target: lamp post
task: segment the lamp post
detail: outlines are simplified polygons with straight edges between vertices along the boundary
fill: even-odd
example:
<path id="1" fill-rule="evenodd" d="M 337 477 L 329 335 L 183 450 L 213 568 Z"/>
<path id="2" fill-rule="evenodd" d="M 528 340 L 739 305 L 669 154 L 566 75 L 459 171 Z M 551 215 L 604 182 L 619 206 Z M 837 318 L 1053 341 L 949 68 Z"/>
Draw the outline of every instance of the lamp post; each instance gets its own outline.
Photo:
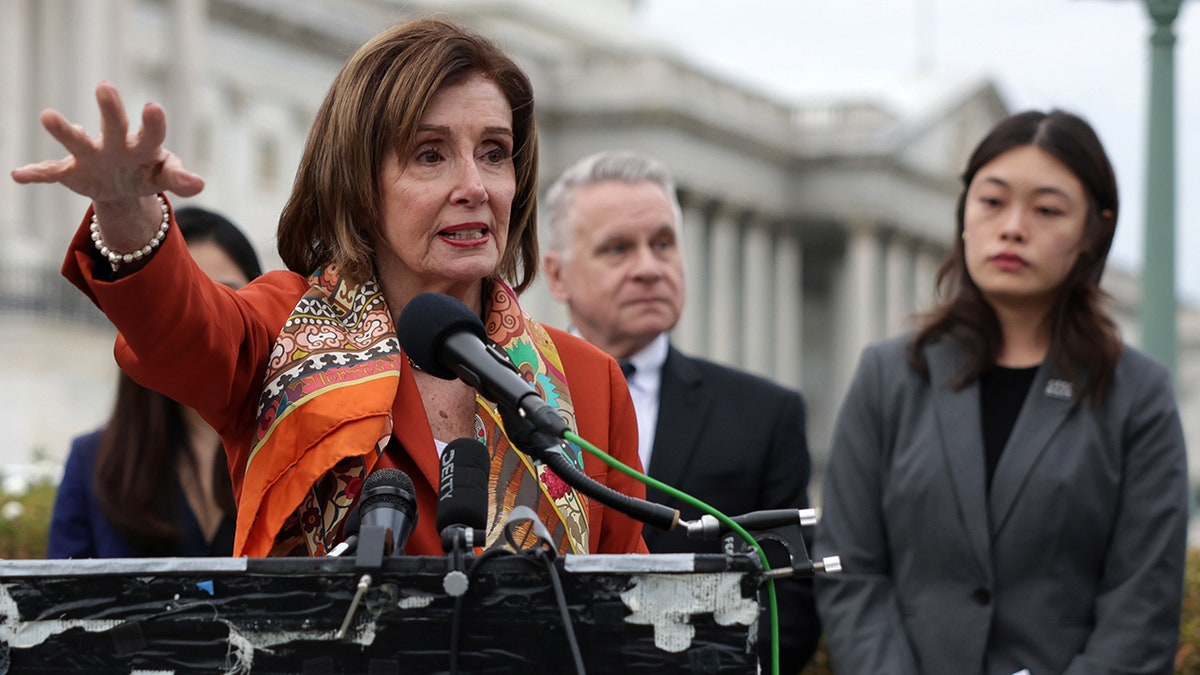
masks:
<path id="1" fill-rule="evenodd" d="M 1150 41 L 1151 54 L 1145 201 L 1144 246 L 1141 285 L 1140 323 L 1143 348 L 1175 373 L 1178 352 L 1175 277 L 1175 144 L 1174 47 L 1176 39 L 1172 28 L 1184 0 L 1144 0 L 1153 25 Z"/>

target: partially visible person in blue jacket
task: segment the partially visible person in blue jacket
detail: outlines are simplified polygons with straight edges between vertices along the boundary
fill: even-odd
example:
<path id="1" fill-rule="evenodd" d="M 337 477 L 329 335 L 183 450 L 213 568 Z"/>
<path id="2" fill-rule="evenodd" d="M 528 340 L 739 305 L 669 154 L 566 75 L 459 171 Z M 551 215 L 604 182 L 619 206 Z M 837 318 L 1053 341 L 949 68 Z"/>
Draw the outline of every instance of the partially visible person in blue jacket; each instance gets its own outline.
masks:
<path id="1" fill-rule="evenodd" d="M 74 438 L 54 506 L 48 540 L 48 558 L 109 558 L 232 555 L 235 526 L 235 505 L 226 457 L 217 433 L 192 409 L 141 386 L 122 372 L 119 377 L 113 414 L 102 429 Z M 190 252 L 200 268 L 214 280 L 236 290 L 261 274 L 261 266 L 251 244 L 237 227 L 221 215 L 195 206 L 177 209 L 176 218 Z"/>

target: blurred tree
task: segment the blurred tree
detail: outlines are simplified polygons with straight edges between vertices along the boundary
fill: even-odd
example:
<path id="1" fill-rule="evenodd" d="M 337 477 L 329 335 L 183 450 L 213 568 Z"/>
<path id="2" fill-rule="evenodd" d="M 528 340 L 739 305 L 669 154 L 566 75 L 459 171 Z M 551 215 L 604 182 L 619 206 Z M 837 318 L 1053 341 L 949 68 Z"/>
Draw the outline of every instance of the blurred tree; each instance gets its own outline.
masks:
<path id="1" fill-rule="evenodd" d="M 46 556 L 47 536 L 57 486 L 47 479 L 10 491 L 15 485 L 6 481 L 6 487 L 0 490 L 0 559 L 42 559 Z"/>

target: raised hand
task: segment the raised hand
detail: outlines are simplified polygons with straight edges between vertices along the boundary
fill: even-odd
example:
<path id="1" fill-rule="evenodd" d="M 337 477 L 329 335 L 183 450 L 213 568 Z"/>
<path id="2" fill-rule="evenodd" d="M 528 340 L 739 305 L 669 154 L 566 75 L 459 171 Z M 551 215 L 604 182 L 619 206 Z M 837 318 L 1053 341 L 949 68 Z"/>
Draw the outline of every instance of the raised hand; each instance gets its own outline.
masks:
<path id="1" fill-rule="evenodd" d="M 139 249 L 157 226 L 160 216 L 154 195 L 165 190 L 184 197 L 192 196 L 203 190 L 204 182 L 199 176 L 186 170 L 178 157 L 163 148 L 166 131 L 166 115 L 161 105 L 150 103 L 143 108 L 141 129 L 131 135 L 120 94 L 112 84 L 103 81 L 96 87 L 96 97 L 101 114 L 101 135 L 92 138 L 82 126 L 72 124 L 56 110 L 47 109 L 40 114 L 42 126 L 71 153 L 63 159 L 38 162 L 13 170 L 11 175 L 17 183 L 58 183 L 92 200 L 101 223 L 105 241 L 115 250 Z"/>
<path id="2" fill-rule="evenodd" d="M 102 133 L 93 139 L 80 125 L 73 125 L 55 110 L 46 110 L 39 116 L 44 128 L 67 149 L 70 155 L 60 160 L 49 160 L 20 167 L 11 173 L 18 183 L 59 183 L 96 202 L 112 202 L 169 191 L 185 197 L 196 195 L 203 189 L 203 179 L 185 169 L 180 159 L 162 147 L 166 131 L 166 117 L 162 107 L 155 103 L 146 104 L 142 114 L 142 126 L 136 134 L 130 134 L 123 104 L 116 87 L 103 81 L 95 88 L 102 119 Z"/>
<path id="3" fill-rule="evenodd" d="M 180 159 L 162 147 L 163 139 L 167 137 L 167 115 L 157 103 L 148 103 L 142 111 L 142 129 L 131 136 L 120 94 L 112 84 L 102 82 L 96 86 L 96 102 L 100 104 L 101 135 L 92 139 L 82 126 L 72 124 L 56 110 L 44 109 L 41 116 L 42 126 L 71 154 L 60 160 L 49 160 L 14 169 L 11 177 L 19 183 L 59 183 L 95 202 L 119 202 L 129 198 L 154 195 L 158 192 L 171 191 L 182 197 L 190 197 L 204 189 L 204 180 L 186 169 Z"/>

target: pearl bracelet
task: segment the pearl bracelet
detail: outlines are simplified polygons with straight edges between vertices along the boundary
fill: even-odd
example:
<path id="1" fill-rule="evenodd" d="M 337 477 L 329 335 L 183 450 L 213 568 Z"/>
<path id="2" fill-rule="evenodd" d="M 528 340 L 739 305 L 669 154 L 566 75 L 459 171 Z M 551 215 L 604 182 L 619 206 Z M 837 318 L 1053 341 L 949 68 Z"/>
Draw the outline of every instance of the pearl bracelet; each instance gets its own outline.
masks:
<path id="1" fill-rule="evenodd" d="M 162 194 L 155 195 L 162 213 L 161 224 L 149 242 L 144 246 L 130 253 L 119 253 L 110 249 L 102 240 L 98 218 L 93 211 L 90 227 L 91 237 L 96 248 L 109 262 L 113 272 L 117 271 L 122 263 L 128 264 L 148 256 L 161 244 L 169 227 L 170 219 L 170 210 Z"/>

